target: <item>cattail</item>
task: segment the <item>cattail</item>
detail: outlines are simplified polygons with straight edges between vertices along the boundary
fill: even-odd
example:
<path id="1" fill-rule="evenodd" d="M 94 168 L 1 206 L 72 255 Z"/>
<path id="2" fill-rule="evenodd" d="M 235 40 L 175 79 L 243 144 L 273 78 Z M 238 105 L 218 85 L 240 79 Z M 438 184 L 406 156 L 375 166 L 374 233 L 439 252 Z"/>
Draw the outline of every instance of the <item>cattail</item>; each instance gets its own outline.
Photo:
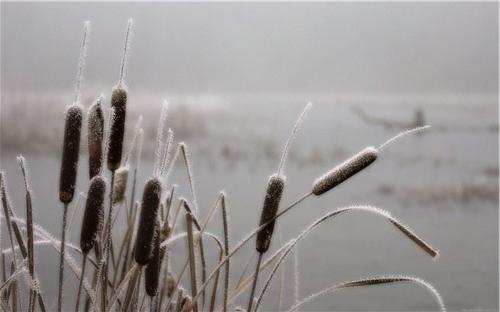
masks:
<path id="1" fill-rule="evenodd" d="M 162 188 L 160 180 L 155 177 L 151 177 L 146 183 L 143 194 L 140 217 L 138 227 L 134 253 L 136 262 L 141 265 L 146 265 L 151 258 L 153 249 L 153 241 L 155 233 L 155 224 L 158 216 L 158 212 L 161 196 L 161 192 Z"/>
<path id="2" fill-rule="evenodd" d="M 312 193 L 318 196 L 330 190 L 362 170 L 367 167 L 376 160 L 379 152 L 375 147 L 367 147 L 359 153 L 348 159 L 325 174 L 317 179 L 314 183 L 312 189 Z"/>
<path id="3" fill-rule="evenodd" d="M 269 248 L 271 240 L 273 233 L 275 222 L 274 217 L 276 216 L 279 206 L 280 201 L 284 190 L 285 182 L 285 176 L 272 175 L 269 179 L 268 184 L 261 215 L 259 226 L 261 226 L 267 223 L 272 219 L 272 221 L 260 230 L 257 235 L 256 244 L 256 250 L 260 253 L 265 253 Z"/>
<path id="4" fill-rule="evenodd" d="M 109 170 L 114 171 L 120 167 L 123 149 L 123 143 L 125 130 L 127 95 L 127 91 L 125 85 L 118 85 L 113 90 L 111 100 L 111 107 L 114 111 L 114 115 L 111 121 L 108 146 L 107 165 Z"/>
<path id="5" fill-rule="evenodd" d="M 88 142 L 89 164 L 89 177 L 91 180 L 94 176 L 98 175 L 102 168 L 103 150 L 102 146 L 104 133 L 104 117 L 101 105 L 102 99 L 101 95 L 89 109 L 88 114 Z"/>
<path id="6" fill-rule="evenodd" d="M 166 250 L 166 245 L 160 248 L 161 238 L 160 227 L 159 222 L 156 222 L 155 229 L 155 235 L 153 243 L 153 252 L 152 257 L 148 263 L 145 269 L 145 285 L 146 293 L 151 297 L 157 296 L 158 291 L 159 279 L 160 275 L 162 259 Z"/>
<path id="7" fill-rule="evenodd" d="M 59 197 L 60 201 L 66 204 L 70 203 L 74 196 L 78 164 L 80 144 L 80 138 L 83 114 L 81 106 L 77 104 L 73 104 L 67 108 L 66 113 L 62 160 L 60 174 Z"/>
<path id="8" fill-rule="evenodd" d="M 171 298 L 175 290 L 175 287 L 177 283 L 173 275 L 170 271 L 168 271 L 165 283 L 166 287 L 166 293 L 168 298 Z"/>
<path id="9" fill-rule="evenodd" d="M 79 306 L 82 286 L 85 272 L 87 256 L 89 252 L 96 244 L 98 238 L 102 230 L 104 215 L 104 198 L 106 190 L 106 182 L 100 175 L 96 175 L 91 179 L 87 196 L 86 205 L 82 223 L 80 239 L 80 247 L 83 255 L 82 268 L 78 290 L 75 311 L 79 311 Z M 96 248 L 96 253 L 98 248 Z"/>
<path id="10" fill-rule="evenodd" d="M 79 156 L 81 129 L 83 116 L 83 112 L 80 105 L 81 91 L 81 83 L 83 78 L 90 25 L 90 22 L 84 22 L 84 28 L 83 39 L 81 47 L 75 88 L 74 103 L 66 108 L 66 116 L 62 159 L 60 177 L 59 196 L 60 200 L 64 205 L 62 223 L 61 245 L 60 249 L 59 260 L 58 297 L 57 304 L 57 311 L 62 311 L 63 302 L 64 266 L 66 239 L 66 230 L 68 205 L 72 200 L 74 195 Z"/>
<path id="11" fill-rule="evenodd" d="M 104 198 L 106 190 L 106 181 L 100 176 L 95 176 L 90 182 L 82 224 L 80 240 L 80 247 L 83 254 L 87 254 L 94 246 L 99 234 L 102 230 L 104 215 Z"/>
<path id="12" fill-rule="evenodd" d="M 182 300 L 181 303 L 181 307 L 182 307 L 181 311 L 184 312 L 191 312 L 192 310 L 192 306 L 193 304 L 191 296 L 190 296 L 186 294 Z"/>
<path id="13" fill-rule="evenodd" d="M 115 175 L 114 183 L 113 198 L 113 204 L 115 204 L 123 201 L 125 196 L 127 185 L 129 170 L 128 166 L 126 165 L 127 166 L 122 166 L 116 170 Z"/>

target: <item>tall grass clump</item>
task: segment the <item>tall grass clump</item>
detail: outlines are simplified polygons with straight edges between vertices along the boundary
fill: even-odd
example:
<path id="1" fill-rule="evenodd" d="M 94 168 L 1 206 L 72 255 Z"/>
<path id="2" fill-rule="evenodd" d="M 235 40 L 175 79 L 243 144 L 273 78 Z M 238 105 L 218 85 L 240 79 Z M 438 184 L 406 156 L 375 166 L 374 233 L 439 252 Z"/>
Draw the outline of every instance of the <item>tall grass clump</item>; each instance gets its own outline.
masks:
<path id="1" fill-rule="evenodd" d="M 61 241 L 61 247 L 59 265 L 59 275 L 57 311 L 62 311 L 63 290 L 64 276 L 64 262 L 66 235 L 67 213 L 69 203 L 73 200 L 75 188 L 79 156 L 81 131 L 83 115 L 83 110 L 80 103 L 81 93 L 80 89 L 83 76 L 90 26 L 90 22 L 85 22 L 84 26 L 83 39 L 81 47 L 75 91 L 74 103 L 66 108 L 66 115 L 62 153 L 59 189 L 59 199 L 64 204 L 63 213 Z"/>
<path id="2" fill-rule="evenodd" d="M 226 193 L 221 190 L 207 210 L 202 208 L 196 191 L 193 167 L 186 142 L 174 142 L 174 132 L 167 127 L 167 101 L 162 104 L 154 146 L 155 156 L 152 174 L 143 181 L 138 178 L 144 174 L 141 165 L 144 134 L 141 116 L 137 121 L 129 146 L 125 142 L 128 93 L 125 78 L 133 22 L 128 21 L 118 83 L 112 88 L 110 110 L 103 109 L 103 95 L 99 96 L 87 110 L 89 181 L 87 192 L 80 192 L 69 223 L 69 229 L 75 216 L 79 216 L 79 202 L 85 203 L 81 224 L 79 245 L 67 241 L 67 211 L 75 196 L 83 113 L 80 90 L 83 74 L 90 25 L 85 23 L 73 103 L 66 108 L 59 188 L 59 199 L 63 205 L 62 231 L 60 240 L 35 222 L 33 194 L 25 160 L 21 155 L 18 160 L 24 182 L 26 220 L 17 217 L 7 191 L 5 172 L 0 170 L 0 200 L 9 248 L 2 248 L 0 258 L 2 281 L 0 285 L 0 311 L 46 311 L 41 285 L 38 281 L 35 250 L 49 245 L 59 256 L 57 311 L 63 311 L 64 268 L 66 263 L 78 285 L 74 309 L 79 312 L 81 300 L 84 311 L 165 311 L 169 312 L 208 311 L 260 311 L 271 284 L 290 254 L 294 254 L 294 297 L 288 309 L 280 291 L 278 308 L 295 311 L 323 295 L 349 288 L 408 283 L 425 287 L 435 298 L 441 311 L 445 311 L 443 300 L 436 289 L 429 283 L 417 278 L 404 275 L 375 276 L 336 284 L 299 299 L 298 245 L 306 240 L 314 230 L 348 213 L 366 213 L 380 217 L 412 243 L 434 259 L 438 258 L 438 250 L 385 210 L 369 205 L 352 205 L 331 210 L 303 229 L 287 242 L 282 243 L 277 227 L 279 220 L 284 214 L 317 197 L 332 191 L 369 167 L 384 154 L 387 148 L 404 136 L 426 130 L 429 126 L 418 127 L 400 133 L 376 147 L 370 145 L 321 175 L 290 204 L 284 205 L 282 200 L 290 180 L 286 178 L 285 170 L 288 154 L 311 104 L 306 105 L 295 123 L 283 148 L 277 170 L 271 174 L 265 187 L 258 225 L 233 246 L 229 223 L 229 207 Z M 232 258 L 255 239 L 255 243 L 241 272 L 235 272 Z M 177 161 L 182 162 L 185 189 L 169 179 Z M 221 218 L 220 230 L 212 232 L 211 222 L 219 209 Z M 249 294 L 246 310 L 233 306 Z M 124 224 L 124 231 L 113 231 L 113 223 Z M 177 244 L 186 246 L 186 254 L 178 254 Z M 230 275 L 239 276 L 234 286 L 230 284 Z M 80 253 L 82 258 L 80 268 L 74 258 Z M 183 263 L 178 271 L 176 262 L 180 256 Z M 274 231 L 278 232 L 278 239 L 273 243 Z M 256 261 L 255 270 L 246 270 Z M 141 196 L 136 196 L 136 190 L 142 190 Z M 92 272 L 85 274 L 87 265 Z"/>

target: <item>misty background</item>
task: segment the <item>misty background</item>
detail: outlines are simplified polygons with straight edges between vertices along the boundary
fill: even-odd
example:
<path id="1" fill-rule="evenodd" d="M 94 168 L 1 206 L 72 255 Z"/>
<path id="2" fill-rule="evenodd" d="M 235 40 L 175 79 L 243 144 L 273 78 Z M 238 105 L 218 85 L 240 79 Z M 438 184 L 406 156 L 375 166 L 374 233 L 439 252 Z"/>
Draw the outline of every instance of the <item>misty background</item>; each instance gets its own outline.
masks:
<path id="1" fill-rule="evenodd" d="M 151 172 L 157 123 L 163 99 L 169 102 L 167 125 L 175 131 L 176 142 L 185 141 L 191 153 L 200 211 L 203 216 L 221 189 L 226 190 L 231 217 L 232 245 L 256 226 L 268 176 L 277 169 L 282 148 L 297 116 L 308 101 L 314 103 L 290 152 L 286 170 L 288 184 L 282 203 L 290 203 L 309 188 L 315 178 L 368 145 L 377 146 L 400 131 L 422 124 L 432 124 L 430 132 L 404 139 L 384 151 L 376 163 L 330 193 L 308 201 L 284 218 L 279 228 L 284 242 L 298 235 L 303 228 L 330 210 L 355 203 L 375 205 L 388 210 L 441 251 L 439 260 L 433 261 L 380 219 L 360 214 L 346 215 L 318 229 L 299 246 L 301 298 L 340 281 L 385 274 L 407 274 L 423 277 L 440 291 L 449 311 L 475 310 L 498 311 L 498 3 L 337 3 L 104 3 L 9 3 L 1 2 L 1 57 L 0 164 L 6 175 L 11 198 L 18 215 L 24 216 L 23 182 L 14 156 L 22 153 L 27 159 L 35 197 L 35 221 L 57 237 L 61 215 L 57 194 L 65 106 L 72 101 L 83 22 L 90 19 L 92 27 L 82 90 L 82 104 L 87 108 L 101 92 L 107 111 L 112 88 L 117 82 L 128 18 L 135 19 L 126 82 L 129 89 L 126 142 L 130 141 L 138 115 L 144 116 L 144 158 L 138 186 L 140 190 Z M 304 307 L 303 311 L 435 311 L 437 306 L 426 290 L 407 285 L 343 291 L 328 295 Z M 41 248 L 36 252 L 42 288 L 49 299 L 55 292 L 55 253 Z M 82 136 L 78 191 L 83 193 L 88 187 L 86 138 Z M 285 261 L 284 308 L 291 306 L 293 298 L 292 259 Z M 179 185 L 178 196 L 190 196 L 181 162 L 174 169 L 170 181 Z M 239 273 L 254 248 L 251 243 L 231 262 Z M 265 310 L 277 310 L 278 285 L 275 281 L 264 304 Z M 78 243 L 82 208 L 75 205 L 76 219 L 70 241 Z M 68 272 L 68 303 L 74 294 L 74 277 Z M 181 250 L 173 264 L 181 263 L 185 255 Z M 216 222 L 209 230 L 218 234 L 221 226 Z M 243 294 L 237 305 L 245 305 L 248 294 Z M 272 249 L 278 248 L 278 241 L 273 239 Z"/>

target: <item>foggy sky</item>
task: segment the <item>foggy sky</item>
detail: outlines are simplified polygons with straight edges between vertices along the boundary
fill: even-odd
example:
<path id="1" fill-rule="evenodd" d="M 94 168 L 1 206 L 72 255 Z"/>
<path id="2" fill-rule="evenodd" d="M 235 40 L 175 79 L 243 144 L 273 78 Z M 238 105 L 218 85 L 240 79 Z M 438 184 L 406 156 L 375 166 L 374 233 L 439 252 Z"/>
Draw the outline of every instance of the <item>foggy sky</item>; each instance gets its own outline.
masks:
<path id="1" fill-rule="evenodd" d="M 1 58 L 2 90 L 72 90 L 84 20 L 92 21 L 92 31 L 84 84 L 112 86 L 117 80 L 127 20 L 134 17 L 135 25 L 127 83 L 135 89 L 193 93 L 206 92 L 233 92 L 262 93 L 269 92 L 406 94 L 496 94 L 498 86 L 498 10 L 495 3 L 239 3 L 9 3 L 1 2 Z"/>

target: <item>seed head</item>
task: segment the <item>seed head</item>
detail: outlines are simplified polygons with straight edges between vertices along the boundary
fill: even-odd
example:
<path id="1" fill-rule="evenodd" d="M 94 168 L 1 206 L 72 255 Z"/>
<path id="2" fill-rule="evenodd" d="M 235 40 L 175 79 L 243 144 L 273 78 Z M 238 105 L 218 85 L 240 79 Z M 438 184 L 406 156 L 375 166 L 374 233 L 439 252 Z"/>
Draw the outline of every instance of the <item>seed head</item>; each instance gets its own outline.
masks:
<path id="1" fill-rule="evenodd" d="M 123 201 L 125 196 L 127 185 L 129 170 L 128 166 L 122 166 L 116 170 L 115 175 L 114 185 L 113 196 L 113 204 L 115 204 Z"/>
<path id="2" fill-rule="evenodd" d="M 90 179 L 99 174 L 102 167 L 103 151 L 102 142 L 103 144 L 104 128 L 104 117 L 101 105 L 102 97 L 99 97 L 95 102 L 89 109 L 88 116 L 88 142 L 89 164 L 89 175 Z"/>
<path id="3" fill-rule="evenodd" d="M 269 179 L 263 206 L 259 225 L 261 226 L 265 224 L 271 220 L 276 216 L 284 189 L 285 183 L 285 176 L 273 175 Z M 256 242 L 256 250 L 260 253 L 265 253 L 269 248 L 275 224 L 275 220 L 274 220 L 260 230 L 257 235 Z"/>
<path id="4" fill-rule="evenodd" d="M 102 229 L 104 214 L 104 198 L 106 190 L 106 182 L 99 174 L 91 179 L 87 196 L 86 204 L 82 223 L 80 241 L 80 247 L 84 255 L 88 253 L 93 248 L 98 237 Z"/>
<path id="5" fill-rule="evenodd" d="M 74 196 L 74 195 L 78 165 L 82 119 L 83 114 L 81 106 L 77 104 L 73 104 L 67 108 L 66 113 L 65 127 L 60 175 L 59 196 L 60 201 L 64 203 L 70 203 Z"/>
<path id="6" fill-rule="evenodd" d="M 120 167 L 122 155 L 125 127 L 126 115 L 127 95 L 127 91 L 125 87 L 120 84 L 113 89 L 111 100 L 111 107 L 115 114 L 111 120 L 108 146 L 107 165 L 109 170 L 114 171 Z"/>
<path id="7" fill-rule="evenodd" d="M 161 183 L 156 177 L 151 177 L 146 183 L 143 194 L 140 216 L 135 246 L 135 259 L 138 264 L 142 265 L 146 265 L 151 258 L 153 249 L 153 241 L 155 233 L 155 223 L 157 222 L 159 205 L 160 205 L 161 192 L 162 188 Z"/>
<path id="8" fill-rule="evenodd" d="M 375 147 L 367 147 L 359 153 L 348 159 L 319 178 L 314 183 L 312 189 L 312 193 L 318 196 L 330 190 L 351 177 L 362 170 L 367 167 L 377 159 L 378 151 Z"/>
<path id="9" fill-rule="evenodd" d="M 166 246 L 160 249 L 161 238 L 159 220 L 155 227 L 155 235 L 153 243 L 153 252 L 152 257 L 148 263 L 145 269 L 145 285 L 146 293 L 151 297 L 157 296 L 158 290 L 159 280 L 161 268 L 161 264 L 164 253 L 166 250 Z"/>

